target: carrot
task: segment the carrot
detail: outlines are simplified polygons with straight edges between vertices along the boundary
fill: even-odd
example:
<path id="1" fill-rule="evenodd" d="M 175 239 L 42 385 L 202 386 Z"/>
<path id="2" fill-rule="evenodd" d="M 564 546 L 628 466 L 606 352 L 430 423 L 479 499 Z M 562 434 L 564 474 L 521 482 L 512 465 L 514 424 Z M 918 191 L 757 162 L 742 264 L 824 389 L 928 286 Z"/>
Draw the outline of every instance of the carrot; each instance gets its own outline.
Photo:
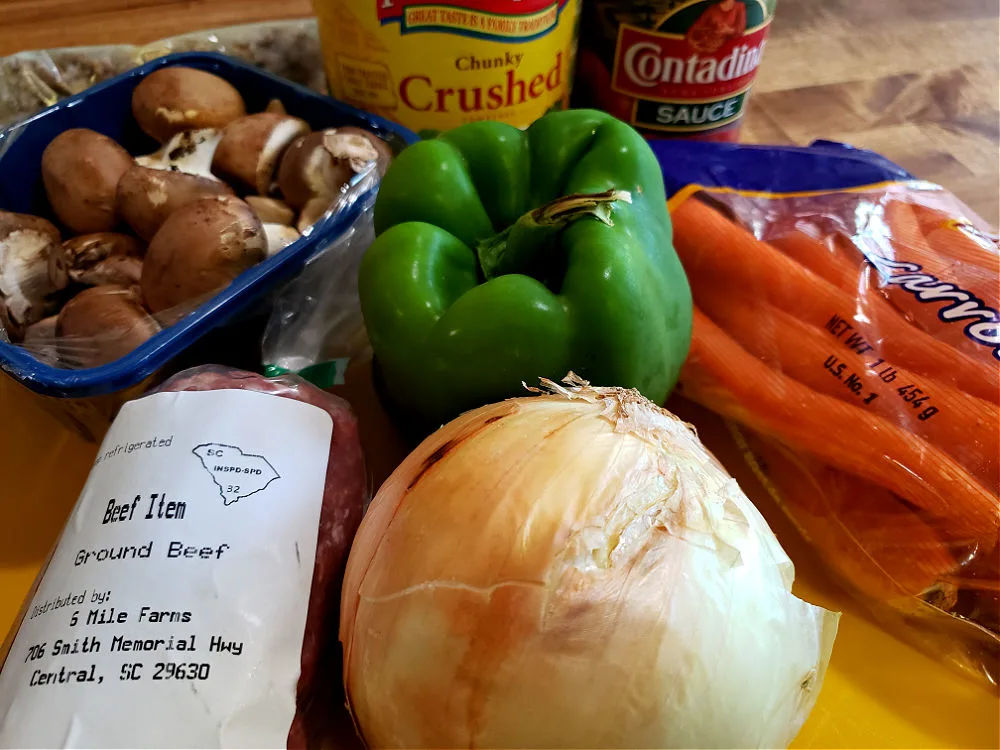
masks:
<path id="1" fill-rule="evenodd" d="M 771 244 L 786 255 L 842 291 L 852 294 L 858 294 L 860 290 L 868 290 L 868 276 L 865 272 L 866 265 L 862 254 L 855 249 L 853 257 L 841 252 L 837 246 L 831 247 L 822 241 L 811 236 L 801 229 L 797 229 L 781 236 L 770 240 Z"/>
<path id="2" fill-rule="evenodd" d="M 812 454 L 838 468 L 883 486 L 934 516 L 947 522 L 958 533 L 966 533 L 977 539 L 995 539 L 1000 518 L 1000 502 L 953 459 L 930 444 L 886 420 L 831 397 L 821 394 L 765 365 L 742 347 L 696 308 L 691 352 L 680 377 L 684 395 L 695 401 L 758 432 L 769 435 Z"/>
<path id="3" fill-rule="evenodd" d="M 937 284 L 929 279 L 919 284 L 926 294 L 932 294 L 934 298 L 921 302 L 915 301 L 911 291 L 886 283 L 884 292 L 892 303 L 907 311 L 912 322 L 935 337 L 976 358 L 985 359 L 991 355 L 991 347 L 966 335 L 966 325 L 991 317 L 990 308 L 996 312 L 1000 298 L 1000 261 L 993 255 L 991 267 L 979 265 L 988 261 L 986 249 L 978 246 L 959 229 L 951 226 L 945 213 L 895 199 L 885 206 L 885 216 L 891 235 L 878 240 L 878 254 L 912 265 L 903 274 L 914 273 L 938 279 Z M 964 314 L 975 316 L 948 320 L 940 316 L 943 312 L 960 304 L 973 308 Z M 918 210 L 926 214 L 924 223 Z"/>
<path id="4" fill-rule="evenodd" d="M 970 290 L 992 307 L 997 307 L 1000 287 L 1000 257 L 994 257 L 990 268 L 955 259 L 966 253 L 961 246 L 971 246 L 982 252 L 981 248 L 960 229 L 948 223 L 917 227 L 915 219 L 908 230 L 903 232 L 901 221 L 896 224 L 894 238 L 883 242 L 885 247 L 872 248 L 879 255 L 894 260 L 920 264 L 923 270 L 948 283 Z M 842 291 L 865 301 L 865 305 L 883 316 L 895 310 L 877 290 L 887 291 L 875 267 L 865 262 L 865 255 L 849 235 L 838 233 L 825 239 L 814 237 L 804 229 L 800 228 L 769 240 L 774 247 Z M 935 307 L 910 303 L 906 308 L 925 311 L 938 325 L 920 325 L 922 321 L 904 318 L 932 333 L 941 328 Z"/>
<path id="5" fill-rule="evenodd" d="M 933 335 L 934 331 L 941 329 L 942 325 L 936 316 L 936 310 L 925 308 L 926 315 L 919 320 L 907 311 L 921 307 L 900 290 L 881 288 L 879 272 L 874 266 L 865 261 L 865 255 L 852 238 L 840 233 L 835 234 L 825 242 L 815 238 L 800 229 L 769 241 L 781 252 L 855 299 L 856 310 L 869 320 L 871 329 L 879 330 L 880 322 L 900 316 L 901 312 L 890 301 L 896 294 L 907 312 L 902 315 L 904 321 Z M 928 315 L 934 320 L 930 328 L 926 324 Z M 896 257 L 891 251 L 888 255 Z"/>
<path id="6" fill-rule="evenodd" d="M 997 308 L 1000 288 L 1000 255 L 979 244 L 955 225 L 946 214 L 926 207 L 897 200 L 889 203 L 885 208 L 885 219 L 890 231 L 893 260 L 919 264 L 924 271 L 942 280 L 974 293 L 992 307 Z"/>
<path id="7" fill-rule="evenodd" d="M 806 539 L 811 542 L 830 567 L 853 588 L 879 601 L 890 601 L 898 597 L 916 595 L 959 568 L 957 560 L 931 526 L 884 488 L 833 468 L 812 457 L 791 450 L 777 441 L 754 435 L 747 438 L 750 449 L 764 463 L 761 469 L 778 501 Z M 802 506 L 803 501 L 819 510 L 811 512 Z"/>
<path id="8" fill-rule="evenodd" d="M 1000 411 L 996 405 L 949 386 L 894 367 L 895 379 L 888 384 L 878 375 L 887 368 L 881 362 L 875 370 L 871 365 L 879 360 L 870 354 L 867 359 L 849 350 L 834 351 L 830 335 L 768 304 L 756 304 L 746 295 L 724 290 L 710 283 L 693 286 L 694 299 L 703 312 L 752 354 L 812 389 L 847 402 L 882 417 L 918 435 L 950 455 L 993 492 L 998 491 L 998 461 L 1000 457 Z"/>
<path id="9" fill-rule="evenodd" d="M 880 319 L 876 326 L 863 315 L 856 313 L 857 303 L 854 297 L 835 287 L 767 244 L 759 241 L 750 234 L 698 200 L 688 199 L 674 211 L 675 246 L 692 283 L 718 283 L 733 289 L 741 289 L 817 327 L 828 327 L 839 332 L 838 339 L 842 346 L 857 350 L 878 348 L 879 355 L 910 370 L 951 384 L 982 399 L 996 401 L 998 393 L 998 372 L 995 366 L 979 361 L 909 325 L 899 316 Z"/>
<path id="10" fill-rule="evenodd" d="M 957 226 L 956 218 L 942 211 L 917 203 L 911 203 L 900 200 L 894 200 L 885 205 L 884 216 L 893 236 L 906 245 L 918 246 L 926 243 L 939 255 L 963 266 L 976 266 L 991 272 L 995 281 L 1000 270 L 1000 252 L 995 242 L 984 236 L 974 237 L 979 234 L 973 227 L 967 232 Z"/>

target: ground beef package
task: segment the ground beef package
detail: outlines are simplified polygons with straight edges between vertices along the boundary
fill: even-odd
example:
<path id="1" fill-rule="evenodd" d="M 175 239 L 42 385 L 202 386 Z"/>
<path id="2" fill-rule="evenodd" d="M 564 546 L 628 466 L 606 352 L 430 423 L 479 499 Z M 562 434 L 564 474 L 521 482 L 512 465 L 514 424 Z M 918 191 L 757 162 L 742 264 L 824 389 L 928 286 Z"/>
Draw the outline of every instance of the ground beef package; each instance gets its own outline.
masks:
<path id="1" fill-rule="evenodd" d="M 270 378 L 208 365 L 181 373 L 151 394 L 125 405 L 107 434 L 79 500 L 26 607 L 19 628 L 0 655 L 0 747 L 304 747 L 304 710 L 316 692 L 324 633 L 336 633 L 341 570 L 364 508 L 366 479 L 356 420 L 346 402 L 294 377 Z"/>

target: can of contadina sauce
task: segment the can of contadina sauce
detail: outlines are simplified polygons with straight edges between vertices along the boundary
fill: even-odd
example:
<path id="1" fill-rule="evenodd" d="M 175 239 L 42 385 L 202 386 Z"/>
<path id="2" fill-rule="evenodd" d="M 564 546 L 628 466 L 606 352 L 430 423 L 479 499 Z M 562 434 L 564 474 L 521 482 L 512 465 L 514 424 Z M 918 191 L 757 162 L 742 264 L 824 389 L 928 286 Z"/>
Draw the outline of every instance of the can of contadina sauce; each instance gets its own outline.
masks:
<path id="1" fill-rule="evenodd" d="M 777 0 L 584 0 L 579 56 L 573 105 L 604 109 L 636 127 L 648 137 L 736 141 L 756 73 L 761 62 Z"/>
<path id="2" fill-rule="evenodd" d="M 567 108 L 574 65 L 579 16 L 579 0 L 314 0 L 332 96 L 418 131 L 439 131 L 477 120 L 498 120 L 524 128 L 550 110 Z"/>

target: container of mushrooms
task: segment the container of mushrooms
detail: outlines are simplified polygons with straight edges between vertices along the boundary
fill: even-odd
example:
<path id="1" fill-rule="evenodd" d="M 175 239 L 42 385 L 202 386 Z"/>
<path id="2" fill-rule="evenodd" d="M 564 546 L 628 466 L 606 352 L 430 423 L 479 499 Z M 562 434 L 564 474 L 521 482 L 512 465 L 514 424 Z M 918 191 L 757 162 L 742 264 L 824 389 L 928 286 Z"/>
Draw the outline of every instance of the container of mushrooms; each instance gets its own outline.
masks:
<path id="1" fill-rule="evenodd" d="M 251 367 L 259 363 L 259 341 L 270 293 L 349 229 L 371 199 L 394 154 L 417 138 L 411 131 L 215 52 L 168 55 L 90 88 L 0 132 L 0 367 L 86 437 L 98 440 L 121 402 L 178 367 L 209 361 Z"/>

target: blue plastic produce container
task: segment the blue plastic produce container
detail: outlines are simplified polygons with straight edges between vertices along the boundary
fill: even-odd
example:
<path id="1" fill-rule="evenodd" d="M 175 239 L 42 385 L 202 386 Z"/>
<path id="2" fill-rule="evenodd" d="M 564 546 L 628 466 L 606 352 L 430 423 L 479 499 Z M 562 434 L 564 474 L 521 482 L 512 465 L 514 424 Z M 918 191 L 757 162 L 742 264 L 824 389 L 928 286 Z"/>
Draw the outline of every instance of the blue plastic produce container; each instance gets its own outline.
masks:
<path id="1" fill-rule="evenodd" d="M 60 369 L 41 362 L 24 349 L 0 340 L 0 369 L 43 400 L 46 406 L 88 438 L 99 439 L 122 402 L 142 392 L 160 377 L 182 367 L 211 362 L 256 369 L 260 363 L 260 336 L 268 316 L 267 294 L 348 229 L 371 194 L 362 195 L 349 208 L 319 220 L 302 238 L 246 272 L 191 314 L 152 337 L 123 358 L 102 366 L 83 370 Z M 313 129 L 351 125 L 369 128 L 399 150 L 418 138 L 407 129 L 218 53 L 180 53 L 162 57 L 68 98 L 0 132 L 0 209 L 54 218 L 45 195 L 40 172 L 42 150 L 59 134 L 70 128 L 89 128 L 111 137 L 135 156 L 154 152 L 160 145 L 140 131 L 131 114 L 131 95 L 136 85 L 149 73 L 167 66 L 186 66 L 209 71 L 229 81 L 243 95 L 249 113 L 262 111 L 271 99 L 280 99 L 289 114 L 305 119 Z"/>

